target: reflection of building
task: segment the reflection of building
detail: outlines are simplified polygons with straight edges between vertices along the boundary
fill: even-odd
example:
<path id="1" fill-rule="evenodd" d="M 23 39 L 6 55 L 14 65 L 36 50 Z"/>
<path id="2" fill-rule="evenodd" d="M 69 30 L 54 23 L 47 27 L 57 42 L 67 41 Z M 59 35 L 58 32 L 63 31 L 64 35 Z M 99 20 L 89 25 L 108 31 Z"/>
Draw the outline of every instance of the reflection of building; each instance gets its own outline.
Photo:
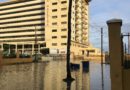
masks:
<path id="1" fill-rule="evenodd" d="M 72 76 L 75 80 L 72 84 L 71 88 L 73 89 L 71 90 L 90 90 L 90 78 L 89 74 L 90 76 L 89 71 L 89 67 L 83 67 L 83 63 L 80 62 L 82 61 L 76 61 L 78 62 L 74 61 L 73 63 L 81 65 L 80 66 L 79 70 L 76 70 L 72 72 Z"/>
<path id="2" fill-rule="evenodd" d="M 19 50 L 23 52 L 26 51 L 30 51 L 33 55 L 34 48 L 36 47 L 40 48 L 38 50 L 39 52 L 41 48 L 48 48 L 52 50 L 57 50 L 57 53 L 66 53 L 67 42 L 68 22 L 68 0 L 11 0 L 13 1 L 9 1 L 2 3 L 0 3 L 0 16 L 1 14 L 0 21 L 0 29 L 1 27 L 0 34 L 1 32 L 0 41 L 3 43 L 12 43 L 16 45 L 16 51 Z M 71 46 L 71 52 L 72 52 L 76 55 L 86 54 L 88 52 L 84 51 L 89 47 L 89 40 L 88 35 L 89 37 L 88 26 L 89 21 L 88 14 L 88 5 L 89 1 L 85 0 L 73 0 L 72 5 L 72 16 L 71 21 L 72 25 L 72 36 L 71 41 L 72 39 Z M 38 46 L 35 46 L 35 36 L 37 36 L 37 40 Z"/>

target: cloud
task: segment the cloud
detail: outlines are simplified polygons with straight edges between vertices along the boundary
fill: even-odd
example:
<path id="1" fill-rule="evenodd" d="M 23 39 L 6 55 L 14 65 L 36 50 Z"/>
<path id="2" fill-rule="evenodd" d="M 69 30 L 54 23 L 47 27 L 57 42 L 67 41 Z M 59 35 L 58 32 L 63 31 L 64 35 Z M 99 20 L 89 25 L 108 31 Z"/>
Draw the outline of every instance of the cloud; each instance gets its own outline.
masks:
<path id="1" fill-rule="evenodd" d="M 125 23 L 130 22 L 130 18 L 129 17 L 130 13 L 129 10 L 130 6 L 129 3 L 130 5 L 130 0 L 124 0 L 126 1 L 120 0 L 122 1 L 116 0 L 92 0 L 92 2 L 90 2 L 90 22 L 98 22 L 96 23 L 101 22 L 107 22 L 105 21 L 111 18 L 120 18 L 124 20 Z"/>

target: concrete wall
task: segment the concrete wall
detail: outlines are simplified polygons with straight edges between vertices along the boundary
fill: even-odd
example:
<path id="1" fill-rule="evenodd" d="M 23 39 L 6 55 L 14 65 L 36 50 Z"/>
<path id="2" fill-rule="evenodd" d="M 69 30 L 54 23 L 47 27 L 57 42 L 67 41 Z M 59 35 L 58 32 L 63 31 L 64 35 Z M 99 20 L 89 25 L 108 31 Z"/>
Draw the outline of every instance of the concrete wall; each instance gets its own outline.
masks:
<path id="1" fill-rule="evenodd" d="M 123 73 L 123 82 L 124 90 L 130 90 L 130 69 L 126 69 L 126 71 L 124 68 Z"/>
<path id="2" fill-rule="evenodd" d="M 123 90 L 123 78 L 122 74 L 123 70 L 122 63 L 122 50 L 121 35 L 121 30 L 122 20 L 118 19 L 112 19 L 108 21 L 107 21 L 109 32 L 109 43 L 110 59 L 110 66 L 111 82 L 111 90 Z"/>

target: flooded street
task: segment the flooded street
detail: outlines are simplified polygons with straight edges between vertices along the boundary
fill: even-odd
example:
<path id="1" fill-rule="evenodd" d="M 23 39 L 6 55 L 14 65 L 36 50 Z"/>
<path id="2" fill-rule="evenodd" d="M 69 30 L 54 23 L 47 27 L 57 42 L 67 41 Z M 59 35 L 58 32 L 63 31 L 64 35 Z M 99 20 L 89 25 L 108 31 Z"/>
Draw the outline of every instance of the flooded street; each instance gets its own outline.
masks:
<path id="1" fill-rule="evenodd" d="M 49 61 L 51 62 L 37 63 L 32 63 L 15 65 L 11 65 L 3 66 L 0 70 L 0 90 L 96 90 L 101 90 L 101 66 L 100 64 L 91 62 L 90 65 L 89 71 L 88 72 L 84 72 L 81 68 L 77 70 L 73 70 L 72 73 L 72 77 L 76 80 L 71 83 L 71 87 L 68 89 L 67 86 L 67 85 L 63 80 L 66 76 L 66 68 L 65 61 Z M 110 90 L 110 69 L 109 65 L 104 65 L 104 81 L 105 89 L 103 90 Z"/>

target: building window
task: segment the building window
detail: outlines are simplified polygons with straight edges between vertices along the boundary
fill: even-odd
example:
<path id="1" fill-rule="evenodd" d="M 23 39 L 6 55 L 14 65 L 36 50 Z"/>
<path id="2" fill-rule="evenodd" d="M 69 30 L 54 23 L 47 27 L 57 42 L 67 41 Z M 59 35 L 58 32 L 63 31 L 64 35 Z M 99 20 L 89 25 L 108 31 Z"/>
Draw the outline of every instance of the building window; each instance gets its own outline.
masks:
<path id="1" fill-rule="evenodd" d="M 57 43 L 52 43 L 52 46 L 57 46 Z"/>
<path id="2" fill-rule="evenodd" d="M 67 38 L 67 36 L 61 36 L 61 38 Z"/>
<path id="3" fill-rule="evenodd" d="M 52 39 L 56 39 L 58 37 L 56 36 L 52 36 Z"/>
<path id="4" fill-rule="evenodd" d="M 61 1 L 61 4 L 63 4 L 67 3 L 67 1 Z"/>
<path id="5" fill-rule="evenodd" d="M 53 2 L 52 5 L 57 5 L 57 2 Z"/>
<path id="6" fill-rule="evenodd" d="M 52 12 L 57 12 L 57 9 L 52 9 Z"/>
<path id="7" fill-rule="evenodd" d="M 67 45 L 67 43 L 61 43 L 61 45 Z"/>
<path id="8" fill-rule="evenodd" d="M 57 16 L 52 16 L 52 18 L 57 18 Z"/>
<path id="9" fill-rule="evenodd" d="M 57 32 L 57 29 L 53 29 L 52 32 Z"/>
<path id="10" fill-rule="evenodd" d="M 63 22 L 60 23 L 62 24 L 67 24 L 67 22 L 65 21 Z"/>
<path id="11" fill-rule="evenodd" d="M 53 22 L 52 25 L 57 25 L 57 22 Z"/>
<path id="12" fill-rule="evenodd" d="M 62 17 L 67 17 L 67 15 L 65 14 L 63 15 L 60 16 Z"/>
<path id="13" fill-rule="evenodd" d="M 61 31 L 68 31 L 66 30 L 68 29 L 65 28 L 61 29 Z"/>
<path id="14" fill-rule="evenodd" d="M 67 10 L 67 8 L 61 8 L 61 10 Z"/>

